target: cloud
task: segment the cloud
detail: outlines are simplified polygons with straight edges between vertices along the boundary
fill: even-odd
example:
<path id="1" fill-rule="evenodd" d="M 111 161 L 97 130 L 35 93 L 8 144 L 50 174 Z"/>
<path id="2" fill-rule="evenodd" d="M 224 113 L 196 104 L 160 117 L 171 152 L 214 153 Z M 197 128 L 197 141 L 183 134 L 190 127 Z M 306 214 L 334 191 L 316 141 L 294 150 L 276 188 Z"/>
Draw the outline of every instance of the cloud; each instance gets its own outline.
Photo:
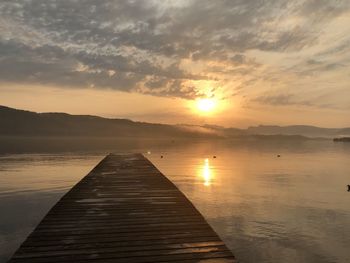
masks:
<path id="1" fill-rule="evenodd" d="M 282 107 L 287 107 L 294 106 L 298 107 L 302 106 L 322 109 L 339 110 L 348 110 L 349 107 L 347 103 L 345 107 L 338 103 L 333 103 L 333 99 L 330 100 L 334 94 L 324 94 L 326 95 L 315 94 L 307 99 L 303 98 L 299 95 L 295 94 L 280 94 L 265 94 L 259 95 L 251 99 L 251 102 L 257 103 L 263 105 L 275 106 Z"/>
<path id="2" fill-rule="evenodd" d="M 254 101 L 262 104 L 266 104 L 276 106 L 288 106 L 293 105 L 312 106 L 311 102 L 307 101 L 298 101 L 294 95 L 290 94 L 279 94 L 275 95 L 262 95 L 257 97 L 252 100 Z"/>
<path id="3" fill-rule="evenodd" d="M 14 0 L 0 2 L 0 82 L 15 82 L 47 84 L 65 87 L 92 87 L 96 89 L 111 89 L 155 95 L 193 99 L 206 94 L 199 82 L 228 94 L 236 94 L 237 90 L 255 86 L 270 72 L 267 66 L 248 54 L 251 50 L 281 54 L 294 53 L 317 45 L 324 32 L 322 28 L 330 22 L 349 11 L 349 1 L 289 1 L 285 0 L 273 1 L 244 0 L 226 1 L 193 0 L 189 1 L 147 1 L 47 0 L 25 1 Z M 339 61 L 332 61 L 319 65 L 311 61 L 319 61 L 319 56 L 303 64 L 306 70 L 335 71 L 343 67 L 344 63 Z M 288 101 L 287 97 L 280 97 L 274 101 Z M 340 50 L 347 46 L 339 44 L 335 48 Z M 268 101 L 274 103 L 272 98 L 259 98 Z M 327 47 L 327 54 L 332 52 L 332 48 Z M 278 76 L 278 72 L 269 79 Z"/>

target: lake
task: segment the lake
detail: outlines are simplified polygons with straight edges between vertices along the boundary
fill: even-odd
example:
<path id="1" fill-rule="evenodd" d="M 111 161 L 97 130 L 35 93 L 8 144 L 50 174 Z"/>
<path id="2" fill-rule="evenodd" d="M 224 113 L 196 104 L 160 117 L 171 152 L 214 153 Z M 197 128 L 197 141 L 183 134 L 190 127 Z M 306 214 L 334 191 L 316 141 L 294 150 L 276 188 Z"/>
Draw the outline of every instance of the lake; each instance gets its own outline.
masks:
<path id="1" fill-rule="evenodd" d="M 208 142 L 198 141 L 152 141 L 140 142 L 115 141 L 111 143 L 94 141 L 94 147 L 89 148 L 73 147 L 69 142 L 57 143 L 54 148 L 44 144 L 38 144 L 39 140 L 31 144 L 22 143 L 19 147 L 8 144 L 0 150 L 0 262 L 5 262 L 53 205 L 76 183 L 84 176 L 109 152 L 142 152 L 169 178 L 174 182 L 195 205 L 242 263 L 260 262 L 318 262 L 350 262 L 350 192 L 347 192 L 347 184 L 350 184 L 350 144 L 319 140 L 283 141 L 230 141 L 220 140 Z"/>

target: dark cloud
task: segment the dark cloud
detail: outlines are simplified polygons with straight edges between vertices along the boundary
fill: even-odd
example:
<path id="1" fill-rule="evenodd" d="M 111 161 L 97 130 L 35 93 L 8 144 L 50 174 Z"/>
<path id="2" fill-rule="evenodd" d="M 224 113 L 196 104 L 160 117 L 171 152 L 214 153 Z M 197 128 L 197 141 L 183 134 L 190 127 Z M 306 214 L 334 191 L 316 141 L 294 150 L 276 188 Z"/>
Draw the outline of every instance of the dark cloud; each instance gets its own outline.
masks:
<path id="1" fill-rule="evenodd" d="M 287 106 L 285 107 L 292 106 L 304 106 L 325 109 L 348 109 L 348 107 L 343 107 L 339 105 L 329 102 L 323 103 L 322 100 L 323 95 L 314 94 L 314 99 L 302 99 L 298 96 L 293 94 L 274 94 L 276 95 L 268 94 L 264 94 L 251 99 L 252 102 L 254 102 L 265 105 L 276 106 Z M 328 98 L 330 97 L 328 94 Z"/>
<path id="2" fill-rule="evenodd" d="M 302 62 L 290 68 L 300 76 L 311 76 L 317 74 L 331 72 L 337 71 L 335 70 L 346 68 L 346 64 L 339 62 L 333 62 L 325 60 L 324 61 L 315 59 L 309 59 L 307 60 Z"/>
<path id="3" fill-rule="evenodd" d="M 276 52 L 297 51 L 317 43 L 323 25 L 340 14 L 349 10 L 348 1 L 305 1 L 294 2 L 285 0 L 273 1 L 246 0 L 222 1 L 197 0 L 187 1 L 137 1 L 55 0 L 12 0 L 0 2 L 0 81 L 51 84 L 67 87 L 83 87 L 108 88 L 126 91 L 135 91 L 160 96 L 172 96 L 192 99 L 203 95 L 199 88 L 189 83 L 189 81 L 206 80 L 219 81 L 221 77 L 246 75 L 255 70 L 259 65 L 245 53 L 250 50 L 272 51 Z M 183 60 L 205 64 L 206 61 L 224 62 L 225 65 L 208 66 L 207 71 L 199 74 L 191 72 L 191 67 L 182 67 Z M 303 23 L 287 27 L 280 27 L 279 23 L 284 15 L 302 17 Z M 324 66 L 324 70 L 333 70 L 342 64 L 334 62 Z M 215 78 L 212 74 L 222 74 Z M 275 102 L 284 100 L 280 98 Z"/>
<path id="4" fill-rule="evenodd" d="M 240 64 L 242 64 L 246 62 L 246 56 L 245 56 L 241 54 L 235 54 L 232 58 L 231 56 L 231 60 L 235 63 Z"/>
<path id="5" fill-rule="evenodd" d="M 266 95 L 258 96 L 252 100 L 261 104 L 265 104 L 275 106 L 286 106 L 295 105 L 312 106 L 311 102 L 307 101 L 303 101 L 297 100 L 296 96 L 291 94 L 278 94 L 274 95 Z"/>

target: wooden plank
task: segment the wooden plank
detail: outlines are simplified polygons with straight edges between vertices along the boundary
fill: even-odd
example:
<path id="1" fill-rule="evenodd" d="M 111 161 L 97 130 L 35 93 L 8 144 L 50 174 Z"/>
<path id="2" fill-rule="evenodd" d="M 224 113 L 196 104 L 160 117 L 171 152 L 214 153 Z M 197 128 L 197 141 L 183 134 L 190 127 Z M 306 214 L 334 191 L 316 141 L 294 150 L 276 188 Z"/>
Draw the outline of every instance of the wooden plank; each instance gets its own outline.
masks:
<path id="1" fill-rule="evenodd" d="M 233 255 L 219 237 L 189 200 L 148 160 L 141 154 L 118 155 L 110 154 L 103 159 L 94 169 L 71 189 L 49 212 L 16 252 L 9 262 L 148 262 L 236 262 Z"/>

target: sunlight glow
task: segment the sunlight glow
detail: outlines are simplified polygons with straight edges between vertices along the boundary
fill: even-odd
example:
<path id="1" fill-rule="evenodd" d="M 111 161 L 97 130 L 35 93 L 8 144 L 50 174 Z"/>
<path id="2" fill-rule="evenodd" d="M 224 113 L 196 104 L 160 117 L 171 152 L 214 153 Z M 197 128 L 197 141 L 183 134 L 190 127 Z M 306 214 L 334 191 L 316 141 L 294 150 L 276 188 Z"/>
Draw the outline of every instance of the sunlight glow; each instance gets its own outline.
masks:
<path id="1" fill-rule="evenodd" d="M 203 168 L 202 173 L 203 178 L 204 180 L 204 184 L 205 186 L 209 186 L 211 185 L 212 175 L 211 170 L 209 164 L 209 160 L 207 159 L 205 159 Z"/>
<path id="2" fill-rule="evenodd" d="M 202 99 L 199 99 L 197 102 L 197 107 L 200 111 L 205 112 L 209 112 L 213 110 L 216 106 L 217 103 L 216 102 L 214 99 L 206 98 Z"/>

